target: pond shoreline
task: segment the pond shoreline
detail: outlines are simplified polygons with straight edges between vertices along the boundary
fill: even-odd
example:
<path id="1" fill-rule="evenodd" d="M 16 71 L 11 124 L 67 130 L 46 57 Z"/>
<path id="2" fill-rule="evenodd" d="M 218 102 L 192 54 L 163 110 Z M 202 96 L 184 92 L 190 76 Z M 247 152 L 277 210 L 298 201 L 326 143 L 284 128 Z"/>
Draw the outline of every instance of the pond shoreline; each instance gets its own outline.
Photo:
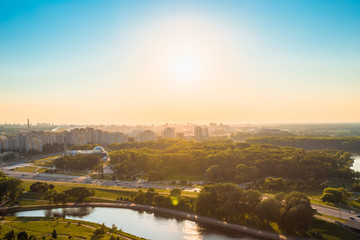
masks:
<path id="1" fill-rule="evenodd" d="M 224 221 L 191 213 L 188 213 L 170 209 L 159 207 L 154 206 L 131 203 L 124 202 L 122 203 L 80 203 L 60 205 L 43 205 L 23 206 L 19 206 L 4 208 L 0 208 L 0 214 L 12 213 L 17 212 L 35 210 L 43 210 L 61 208 L 95 207 L 116 208 L 123 208 L 135 210 L 146 211 L 165 214 L 171 216 L 175 217 L 179 217 L 191 221 L 204 223 L 219 227 L 233 230 L 245 233 L 251 235 L 257 236 L 268 239 L 277 240 L 304 240 L 305 238 L 296 237 L 288 236 L 283 235 L 272 232 L 261 230 Z"/>

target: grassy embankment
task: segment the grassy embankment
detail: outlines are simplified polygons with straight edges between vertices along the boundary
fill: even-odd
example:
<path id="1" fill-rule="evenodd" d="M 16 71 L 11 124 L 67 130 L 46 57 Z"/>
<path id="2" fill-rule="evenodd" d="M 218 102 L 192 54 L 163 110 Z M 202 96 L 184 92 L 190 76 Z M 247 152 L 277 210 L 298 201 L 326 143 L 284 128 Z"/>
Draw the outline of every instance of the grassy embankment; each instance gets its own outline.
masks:
<path id="1" fill-rule="evenodd" d="M 76 187 L 81 187 L 85 186 L 95 190 L 95 196 L 89 200 L 91 201 L 102 202 L 115 202 L 120 196 L 125 197 L 130 197 L 132 192 L 138 191 L 138 189 L 125 188 L 119 187 L 110 187 L 98 186 L 94 185 L 70 183 L 65 185 L 63 184 L 54 182 L 55 190 L 59 192 Z M 321 219 L 316 218 L 313 223 L 312 227 L 304 237 L 311 237 L 316 238 L 316 233 L 320 233 L 325 239 L 337 240 L 346 239 L 352 240 L 358 239 L 354 235 L 350 233 L 336 224 L 327 222 Z M 19 199 L 19 203 L 22 205 L 37 205 L 48 204 L 49 201 L 43 200 L 44 193 L 40 193 L 26 192 Z M 274 231 L 278 233 L 282 233 L 277 224 L 273 223 L 270 228 L 266 229 L 267 230 Z M 23 185 L 26 190 L 28 190 L 33 181 L 24 181 Z M 169 194 L 169 190 L 161 189 L 155 190 L 161 194 Z M 199 193 L 190 193 L 195 197 Z M 308 193 L 313 195 L 314 197 L 314 193 Z M 338 218 L 333 220 L 339 220 Z"/>
<path id="2" fill-rule="evenodd" d="M 325 221 L 321 219 L 317 218 L 315 218 L 312 223 L 312 226 L 308 233 L 305 237 L 307 237 L 315 239 L 338 240 L 357 240 L 358 238 L 357 236 L 351 233 L 343 228 L 337 224 Z M 321 233 L 321 238 L 320 236 Z"/>
<path id="3" fill-rule="evenodd" d="M 29 162 L 36 164 L 38 164 L 44 162 L 52 162 L 56 159 L 60 157 L 60 155 L 55 155 L 57 156 L 53 156 L 37 159 Z"/>
<path id="4" fill-rule="evenodd" d="M 24 167 L 20 167 L 12 170 L 12 171 L 25 172 L 33 173 L 38 172 L 38 173 L 45 172 L 46 170 L 46 168 L 44 168 L 33 166 L 26 166 Z"/>
<path id="5" fill-rule="evenodd" d="M 50 182 L 55 186 L 54 190 L 60 192 L 76 187 L 86 187 L 94 190 L 95 194 L 94 197 L 90 198 L 90 201 L 103 202 L 114 202 L 121 197 L 123 198 L 127 198 L 131 197 L 132 193 L 138 191 L 139 189 L 132 188 L 128 188 L 112 186 L 101 186 L 89 184 L 70 183 L 62 184 L 64 183 Z M 18 202 L 22 205 L 30 205 L 45 204 L 43 199 L 44 193 L 26 192 L 19 198 L 18 197 Z M 25 191 L 29 191 L 31 185 L 35 181 L 23 180 L 23 186 Z M 156 193 L 167 195 L 170 193 L 170 190 L 164 189 L 156 189 Z M 183 192 L 182 195 L 188 197 L 196 197 L 199 193 L 189 192 Z M 147 191 L 144 188 L 143 191 Z"/>
<path id="6" fill-rule="evenodd" d="M 341 208 L 344 209 L 352 211 L 360 211 L 360 203 L 354 200 L 357 198 L 352 197 L 348 198 L 341 204 L 342 205 L 325 202 L 324 203 L 321 199 L 322 194 L 322 190 L 315 190 L 313 191 L 302 191 L 303 193 L 307 195 L 310 200 L 312 204 L 331 207 Z M 278 193 L 282 192 L 286 193 L 290 193 L 291 191 L 289 190 L 287 191 L 274 191 L 268 192 L 266 191 L 262 193 L 266 196 L 273 196 Z M 335 185 L 333 183 L 329 182 L 328 186 L 337 188 L 339 187 L 343 187 L 343 184 L 341 183 Z"/>
<path id="7" fill-rule="evenodd" d="M 92 240 L 101 239 L 110 239 L 111 235 L 115 236 L 115 239 L 118 235 L 121 239 L 132 239 L 136 240 L 143 239 L 124 232 L 120 230 L 116 230 L 112 229 L 106 227 L 107 233 L 103 235 L 99 236 L 94 236 L 94 230 L 100 227 L 99 224 L 83 221 L 58 218 L 36 217 L 6 217 L 1 222 L 1 226 L 0 238 L 3 238 L 7 232 L 8 233 L 12 228 L 15 234 L 25 230 L 29 236 L 32 235 L 42 239 L 52 239 L 51 235 L 54 229 L 56 230 L 57 234 L 57 239 L 69 239 L 70 236 L 72 240 L 73 239 L 94 239 Z"/>

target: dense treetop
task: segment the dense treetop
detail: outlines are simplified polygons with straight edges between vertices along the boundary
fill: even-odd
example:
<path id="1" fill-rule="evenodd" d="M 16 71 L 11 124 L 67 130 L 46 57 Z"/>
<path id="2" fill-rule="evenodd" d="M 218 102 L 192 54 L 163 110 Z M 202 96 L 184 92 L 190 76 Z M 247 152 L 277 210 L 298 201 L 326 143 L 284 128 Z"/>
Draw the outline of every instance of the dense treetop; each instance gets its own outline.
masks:
<path id="1" fill-rule="evenodd" d="M 127 174 L 127 172 L 136 170 L 140 171 L 160 173 L 165 177 L 175 175 L 199 176 L 210 182 L 228 181 L 229 182 L 243 182 L 250 181 L 257 178 L 270 176 L 278 177 L 304 179 L 315 178 L 326 178 L 330 177 L 351 178 L 353 173 L 349 168 L 352 162 L 350 158 L 350 154 L 339 151 L 328 150 L 318 151 L 307 151 L 298 148 L 263 144 L 235 143 L 230 140 L 204 141 L 199 142 L 180 140 L 162 140 L 154 142 L 115 144 L 110 146 L 111 151 L 110 153 L 111 163 L 119 174 Z"/>
<path id="2" fill-rule="evenodd" d="M 282 146 L 288 146 L 300 148 L 307 150 L 332 149 L 360 153 L 360 137 L 255 137 L 253 138 L 248 138 L 247 141 L 249 143 L 268 144 L 272 144 Z"/>

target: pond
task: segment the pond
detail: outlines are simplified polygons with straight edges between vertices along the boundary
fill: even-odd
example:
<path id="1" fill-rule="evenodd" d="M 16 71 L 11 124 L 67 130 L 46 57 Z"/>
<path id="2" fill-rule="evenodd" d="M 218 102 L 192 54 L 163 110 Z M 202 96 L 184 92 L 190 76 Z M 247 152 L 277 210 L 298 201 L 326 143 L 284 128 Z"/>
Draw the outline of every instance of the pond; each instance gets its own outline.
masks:
<path id="1" fill-rule="evenodd" d="M 46 216 L 50 217 L 54 216 L 61 217 L 65 217 L 69 219 L 80 219 L 86 221 L 97 223 L 105 223 L 106 226 L 111 227 L 113 223 L 120 229 L 124 231 L 140 237 L 156 240 L 158 239 L 185 240 L 228 240 L 232 239 L 253 240 L 263 239 L 259 237 L 254 237 L 230 230 L 199 223 L 187 220 L 173 218 L 171 217 L 152 213 L 120 208 L 66 208 L 64 209 L 42 210 L 37 210 L 18 212 L 13 215 L 18 216 Z"/>

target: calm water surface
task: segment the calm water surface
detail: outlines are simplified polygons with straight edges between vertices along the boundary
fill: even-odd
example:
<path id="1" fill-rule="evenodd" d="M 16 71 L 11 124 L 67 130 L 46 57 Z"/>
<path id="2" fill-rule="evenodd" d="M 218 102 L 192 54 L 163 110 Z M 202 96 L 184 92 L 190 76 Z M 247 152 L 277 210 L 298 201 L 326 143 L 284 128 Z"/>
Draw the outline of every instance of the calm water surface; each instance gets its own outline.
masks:
<path id="1" fill-rule="evenodd" d="M 100 223 L 105 223 L 106 226 L 111 227 L 113 223 L 119 228 L 126 232 L 149 239 L 156 240 L 203 240 L 228 240 L 232 239 L 253 240 L 258 240 L 263 238 L 250 236 L 240 233 L 225 229 L 213 227 L 209 225 L 201 224 L 186 220 L 171 218 L 167 216 L 161 216 L 157 214 L 135 211 L 135 210 L 116 208 L 73 208 L 69 209 L 39 210 L 30 211 L 26 211 L 15 213 L 16 216 L 58 216 L 65 217 L 69 219 L 79 219 L 91 222 Z"/>

